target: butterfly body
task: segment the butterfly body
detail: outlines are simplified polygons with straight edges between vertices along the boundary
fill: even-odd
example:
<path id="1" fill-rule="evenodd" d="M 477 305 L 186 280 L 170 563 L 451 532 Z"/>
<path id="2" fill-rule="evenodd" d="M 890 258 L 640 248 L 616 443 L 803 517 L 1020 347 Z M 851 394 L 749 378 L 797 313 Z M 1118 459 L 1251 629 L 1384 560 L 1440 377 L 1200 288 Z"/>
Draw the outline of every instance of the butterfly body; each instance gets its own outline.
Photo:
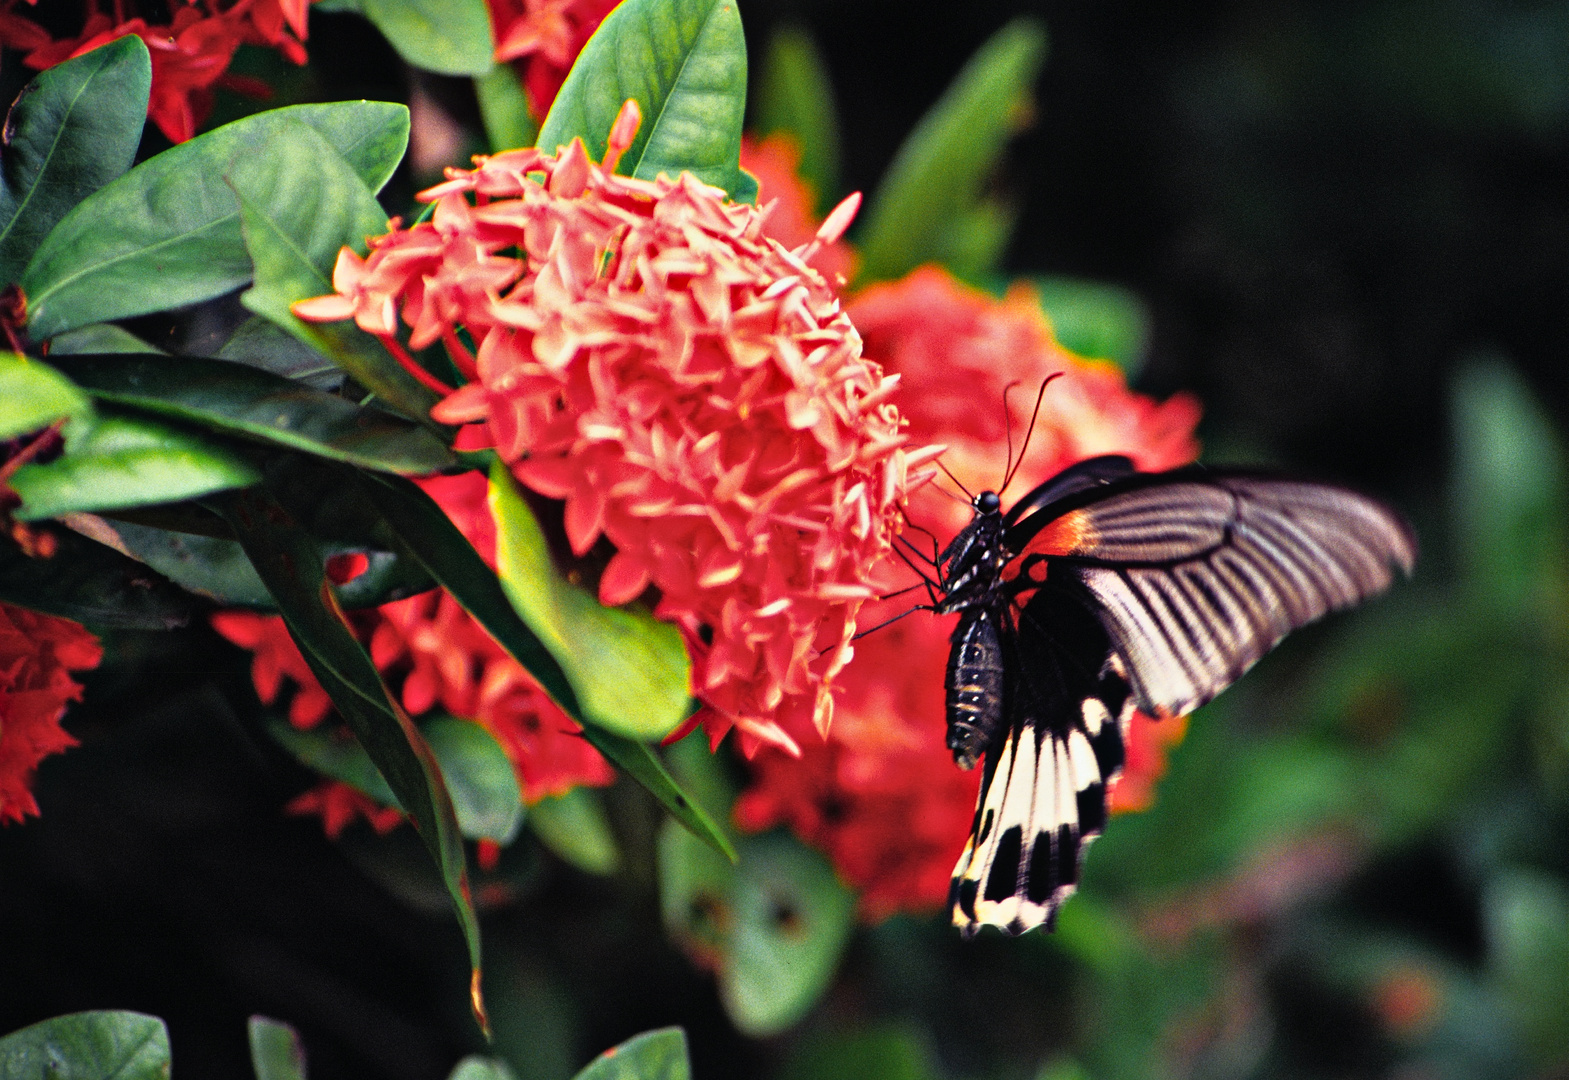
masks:
<path id="1" fill-rule="evenodd" d="M 1155 718 L 1183 714 L 1214 697 L 1292 629 L 1387 588 L 1396 566 L 1410 572 L 1415 544 L 1399 517 L 1370 499 L 1341 488 L 1232 472 L 1189 469 L 1138 475 L 1126 457 L 1109 456 L 1082 461 L 1039 486 L 1004 513 L 997 493 L 983 492 L 973 500 L 974 517 L 938 557 L 939 613 L 959 612 L 946 677 L 948 745 L 962 768 L 984 761 L 980 794 L 969 840 L 955 869 L 950 892 L 953 921 L 967 937 L 989 924 L 1015 934 L 1052 921 L 1076 885 L 1082 848 L 1105 827 L 1107 789 L 1123 767 L 1123 734 L 1136 708 Z"/>

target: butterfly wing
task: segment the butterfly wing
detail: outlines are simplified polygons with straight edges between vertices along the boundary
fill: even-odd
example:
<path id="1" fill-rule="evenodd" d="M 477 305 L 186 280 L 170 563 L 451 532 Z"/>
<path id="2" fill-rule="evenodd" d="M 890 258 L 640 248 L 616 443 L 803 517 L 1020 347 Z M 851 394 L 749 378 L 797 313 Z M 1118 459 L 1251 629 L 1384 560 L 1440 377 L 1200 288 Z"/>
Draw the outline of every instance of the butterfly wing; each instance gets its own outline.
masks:
<path id="1" fill-rule="evenodd" d="M 1083 598 L 1053 587 L 1038 589 L 1023 608 L 1010 607 L 1001 621 L 1005 676 L 1006 735 L 987 752 L 972 833 L 955 869 L 950 888 L 952 919 L 967 938 L 987 923 L 1014 934 L 1054 921 L 1056 910 L 1076 886 L 1083 846 L 1102 831 L 1106 818 L 1106 788 L 1123 763 L 1123 729 L 1133 709 L 1130 687 L 1106 632 Z"/>
<path id="2" fill-rule="evenodd" d="M 1415 540 L 1399 516 L 1375 501 L 1339 487 L 1251 475 L 1187 470 L 1178 473 L 1143 475 L 1075 494 L 1039 510 L 1008 531 L 1008 548 L 1020 554 L 1009 566 L 1031 578 L 1046 577 L 1066 588 L 1076 582 L 1089 597 L 1125 666 L 1139 709 L 1155 716 L 1184 714 L 1213 698 L 1290 632 L 1333 610 L 1351 606 L 1390 586 L 1396 566 L 1409 573 L 1415 561 Z"/>

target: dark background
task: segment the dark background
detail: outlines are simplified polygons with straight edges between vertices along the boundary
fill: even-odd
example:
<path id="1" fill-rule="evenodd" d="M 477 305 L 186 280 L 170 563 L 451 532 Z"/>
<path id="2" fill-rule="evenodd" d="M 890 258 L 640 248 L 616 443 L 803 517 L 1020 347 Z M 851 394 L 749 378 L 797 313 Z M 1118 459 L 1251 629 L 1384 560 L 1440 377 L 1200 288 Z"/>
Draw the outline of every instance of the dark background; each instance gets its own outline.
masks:
<path id="1" fill-rule="evenodd" d="M 838 96 L 847 189 L 871 190 L 906 134 L 981 42 L 1015 15 L 1038 16 L 1051 35 L 1033 126 L 1019 137 L 995 183 L 1022 209 L 1008 271 L 1082 276 L 1130 287 L 1148 304 L 1153 337 L 1136 386 L 1157 396 L 1190 389 L 1205 402 L 1202 435 L 1212 455 L 1279 464 L 1379 492 L 1413 515 L 1438 582 L 1458 556 L 1443 505 L 1450 471 L 1452 373 L 1479 352 L 1506 357 L 1556 417 L 1569 407 L 1569 4 L 1392 0 L 1178 4 L 1105 0 L 1040 4 L 742 1 L 754 58 L 783 22 L 808 27 L 824 52 Z M 412 907 L 363 868 L 397 861 L 365 835 L 338 846 L 279 808 L 311 778 L 264 736 L 242 654 L 200 627 L 167 636 L 120 634 L 67 725 L 85 745 L 42 766 L 37 790 L 44 817 L 0 831 L 0 1032 L 66 1011 L 114 1007 L 150 1011 L 170 1021 L 177 1077 L 248 1077 L 243 1018 L 259 1011 L 300 1027 L 317 1076 L 434 1080 L 480 1044 L 466 1017 L 462 945 L 450 917 Z M 757 1076 L 1026 1077 L 1065 1049 L 1098 1063 L 1092 1075 L 1462 1076 L 1475 1048 L 1414 1072 L 1365 999 L 1321 974 L 1329 954 L 1286 915 L 1251 920 L 1205 948 L 1232 951 L 1267 1019 L 1267 1049 L 1239 1067 L 1203 1048 L 1229 1045 L 1220 1034 L 1196 1035 L 1201 1048 L 1118 1065 L 1084 1029 L 1089 986 L 1068 954 L 1040 941 L 959 943 L 934 920 L 895 919 L 856 937 L 837 986 L 802 1030 L 764 1042 L 744 1039 L 726 1021 L 712 984 L 663 938 L 649 859 L 657 818 L 637 792 L 615 789 L 610 807 L 632 869 L 615 881 L 594 880 L 537 853 L 516 869 L 514 902 L 487 917 L 498 1047 L 524 1080 L 562 1080 L 593 1053 L 648 1026 L 685 1024 L 699 1080 Z M 1433 826 L 1379 848 L 1333 880 L 1327 905 L 1359 926 L 1381 926 L 1480 979 L 1488 961 L 1481 885 L 1444 827 Z M 349 15 L 312 16 L 314 97 L 406 97 L 407 73 L 370 26 Z M 1562 836 L 1557 789 L 1535 789 L 1510 757 L 1467 797 L 1530 801 L 1532 821 Z M 1531 857 L 1561 871 L 1569 861 L 1557 839 Z M 1506 1075 L 1549 1075 L 1508 1055 L 1492 1062 Z M 12 89 L 27 77 L 6 54 L 0 76 Z"/>

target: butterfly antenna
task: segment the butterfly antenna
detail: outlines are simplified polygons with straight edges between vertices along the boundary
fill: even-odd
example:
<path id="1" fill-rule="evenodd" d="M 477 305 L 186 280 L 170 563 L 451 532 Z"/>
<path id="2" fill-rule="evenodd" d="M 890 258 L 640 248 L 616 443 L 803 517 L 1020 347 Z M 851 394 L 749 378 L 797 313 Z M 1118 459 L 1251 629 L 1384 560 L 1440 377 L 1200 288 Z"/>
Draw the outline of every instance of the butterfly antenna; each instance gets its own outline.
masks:
<path id="1" fill-rule="evenodd" d="M 1008 407 L 1008 395 L 1015 388 L 1020 385 L 1020 380 L 1014 380 L 1005 387 L 1002 394 L 1005 418 L 1005 429 L 1007 444 L 1007 464 L 1005 468 L 1005 481 L 1011 475 L 1013 466 L 1012 421 L 1011 412 Z"/>
<path id="2" fill-rule="evenodd" d="M 1047 386 L 1065 373 L 1060 371 L 1048 376 L 1042 381 L 1030 422 L 1019 457 L 1015 462 L 1011 458 L 1011 433 L 1010 437 L 1010 464 L 1005 476 L 1002 488 L 998 491 L 999 496 L 1006 491 L 1027 453 L 1028 445 L 1037 421 L 1040 408 Z M 1006 403 L 1006 389 L 1003 399 Z"/>
<path id="3" fill-rule="evenodd" d="M 916 611 L 931 610 L 928 605 L 915 605 L 903 612 L 854 635 L 852 640 L 857 640 L 904 618 Z"/>
<path id="4" fill-rule="evenodd" d="M 954 475 L 940 459 L 935 462 L 941 470 L 968 498 L 968 504 L 973 504 L 975 497 L 973 493 Z"/>

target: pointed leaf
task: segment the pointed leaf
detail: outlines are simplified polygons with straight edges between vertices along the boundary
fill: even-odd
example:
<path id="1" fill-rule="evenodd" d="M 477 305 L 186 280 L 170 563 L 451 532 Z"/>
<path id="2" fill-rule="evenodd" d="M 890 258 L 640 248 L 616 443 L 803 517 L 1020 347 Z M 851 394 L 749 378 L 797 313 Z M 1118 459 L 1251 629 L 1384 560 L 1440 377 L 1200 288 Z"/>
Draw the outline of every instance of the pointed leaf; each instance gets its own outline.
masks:
<path id="1" fill-rule="evenodd" d="M 6 441 L 42 429 L 59 419 L 91 411 L 91 405 L 85 395 L 49 365 L 14 353 L 0 352 L 0 441 Z"/>
<path id="2" fill-rule="evenodd" d="M 161 350 L 121 327 L 111 323 L 96 323 L 57 336 L 50 341 L 49 359 L 67 355 L 117 353 L 141 353 L 159 355 L 168 355 Z"/>
<path id="3" fill-rule="evenodd" d="M 253 1070 L 257 1080 L 306 1080 L 305 1054 L 297 1032 L 288 1024 L 260 1016 L 251 1016 L 248 1022 L 248 1034 Z"/>
<path id="4" fill-rule="evenodd" d="M 478 919 L 470 900 L 462 842 L 451 799 L 431 749 L 391 695 L 367 653 L 350 631 L 322 571 L 319 549 L 270 495 L 259 488 L 215 501 L 270 591 L 301 653 L 419 831 L 454 904 L 467 944 L 471 965 L 472 1006 L 481 1028 L 486 1026 L 480 993 L 481 961 Z"/>
<path id="5" fill-rule="evenodd" d="M 130 169 L 145 122 L 152 67 L 146 45 L 133 33 L 46 70 L 25 87 L 7 115 L 0 169 L 0 285 L 18 280 L 34 252 L 57 222 L 84 198 Z"/>
<path id="6" fill-rule="evenodd" d="M 217 358 L 245 364 L 300 382 L 319 390 L 335 391 L 343 384 L 344 370 L 319 351 L 306 344 L 265 318 L 254 316 L 242 322 L 216 354 Z M 125 351 L 80 349 L 75 351 Z"/>
<path id="7" fill-rule="evenodd" d="M 756 108 L 756 129 L 762 136 L 782 131 L 792 137 L 801 151 L 799 174 L 811 187 L 818 211 L 825 212 L 833 206 L 839 190 L 840 151 L 838 125 L 832 88 L 826 65 L 813 39 L 803 28 L 785 25 L 775 31 L 768 45 Z"/>
<path id="8" fill-rule="evenodd" d="M 450 1075 L 447 1080 L 517 1080 L 516 1075 L 505 1062 L 500 1059 L 471 1055 L 461 1060 Z"/>
<path id="9" fill-rule="evenodd" d="M 529 808 L 528 825 L 544 845 L 561 858 L 585 872 L 601 875 L 612 875 L 620 867 L 620 853 L 599 797 L 592 789 L 579 786 L 561 795 L 543 799 Z"/>
<path id="10" fill-rule="evenodd" d="M 241 363 L 210 359 L 120 354 L 53 358 L 56 367 L 99 400 L 125 405 L 325 458 L 393 472 L 426 474 L 454 464 L 452 454 L 426 429 L 378 410 L 358 407 L 344 399 Z"/>
<path id="11" fill-rule="evenodd" d="M 674 178 L 684 170 L 735 195 L 744 187 L 738 161 L 745 106 L 747 61 L 740 17 L 734 0 L 626 0 L 607 16 L 583 49 L 541 127 L 538 146 L 552 152 L 580 136 L 594 161 L 602 160 L 613 121 L 627 98 L 637 99 L 643 118 L 636 139 L 620 160 L 617 172 L 651 180 L 662 172 Z"/>
<path id="12" fill-rule="evenodd" d="M 262 473 L 238 454 L 208 439 L 139 416 L 102 414 L 92 419 L 79 419 L 66 429 L 66 451 L 60 458 L 45 464 L 28 463 L 12 475 L 10 485 L 23 502 L 13 515 L 21 520 L 38 520 L 78 511 L 91 511 L 178 501 L 259 482 Z"/>
<path id="13" fill-rule="evenodd" d="M 584 726 L 584 737 L 613 764 L 645 787 L 675 818 L 713 848 L 733 860 L 733 848 L 702 807 L 687 796 L 647 745 L 598 728 L 582 711 L 577 695 L 557 660 L 514 609 L 496 575 L 431 498 L 409 481 L 382 475 L 368 475 L 366 489 L 403 547 L 527 670 L 568 714 Z"/>
<path id="14" fill-rule="evenodd" d="M 377 27 L 404 60 L 413 66 L 442 75 L 463 76 L 481 75 L 492 69 L 495 44 L 486 0 L 360 0 L 359 9 Z"/>
<path id="15" fill-rule="evenodd" d="M 0 1038 L 0 1077 L 4 1080 L 169 1080 L 170 1054 L 167 1029 L 159 1018 L 132 1012 L 101 1011 L 76 1013 L 45 1020 Z"/>
<path id="16" fill-rule="evenodd" d="M 574 1080 L 691 1080 L 691 1069 L 685 1034 L 680 1027 L 671 1027 L 642 1033 L 602 1053 L 575 1075 Z"/>
<path id="17" fill-rule="evenodd" d="M 858 279 L 862 283 L 898 278 L 925 261 L 941 257 L 945 233 L 960 215 L 972 209 L 1017 123 L 1045 51 L 1045 31 L 1034 20 L 1018 19 L 998 31 L 977 53 L 905 141 L 879 185 L 858 234 L 863 258 Z"/>
<path id="18" fill-rule="evenodd" d="M 301 121 L 320 132 L 373 190 L 379 190 L 397 166 L 407 141 L 408 115 L 405 106 L 377 101 L 294 106 L 250 116 L 158 154 L 83 200 L 56 225 L 35 252 L 20 280 L 29 302 L 29 330 L 37 341 L 78 327 L 191 304 L 229 292 L 251 281 L 251 263 L 241 235 L 238 203 L 224 178 L 238 159 L 273 153 L 282 134 Z"/>
<path id="19" fill-rule="evenodd" d="M 331 274 L 340 250 L 346 246 L 363 255 L 367 250 L 366 238 L 386 231 L 387 219 L 368 186 L 322 136 L 304 124 L 291 124 L 267 153 L 237 160 L 227 175 L 240 204 L 243 236 L 254 270 L 254 286 L 241 296 L 242 304 L 327 356 L 388 405 L 414 418 L 424 419 L 437 398 L 398 364 L 375 339 L 352 323 L 311 324 L 297 318 L 290 309 L 292 302 L 333 292 Z"/>
<path id="20" fill-rule="evenodd" d="M 498 461 L 491 471 L 491 509 L 497 525 L 497 562 L 502 585 L 518 614 L 561 665 L 587 720 L 612 733 L 650 741 L 663 738 L 685 721 L 690 707 L 690 661 L 677 628 L 631 608 L 606 608 L 584 590 L 567 582 L 554 565 L 542 532 L 505 465 Z"/>
<path id="21" fill-rule="evenodd" d="M 30 557 L 8 536 L 0 536 L 0 601 L 69 618 L 94 628 L 164 630 L 187 624 L 193 612 L 192 599 L 151 569 L 123 553 L 65 529 L 49 527 L 57 548 L 51 558 Z"/>

